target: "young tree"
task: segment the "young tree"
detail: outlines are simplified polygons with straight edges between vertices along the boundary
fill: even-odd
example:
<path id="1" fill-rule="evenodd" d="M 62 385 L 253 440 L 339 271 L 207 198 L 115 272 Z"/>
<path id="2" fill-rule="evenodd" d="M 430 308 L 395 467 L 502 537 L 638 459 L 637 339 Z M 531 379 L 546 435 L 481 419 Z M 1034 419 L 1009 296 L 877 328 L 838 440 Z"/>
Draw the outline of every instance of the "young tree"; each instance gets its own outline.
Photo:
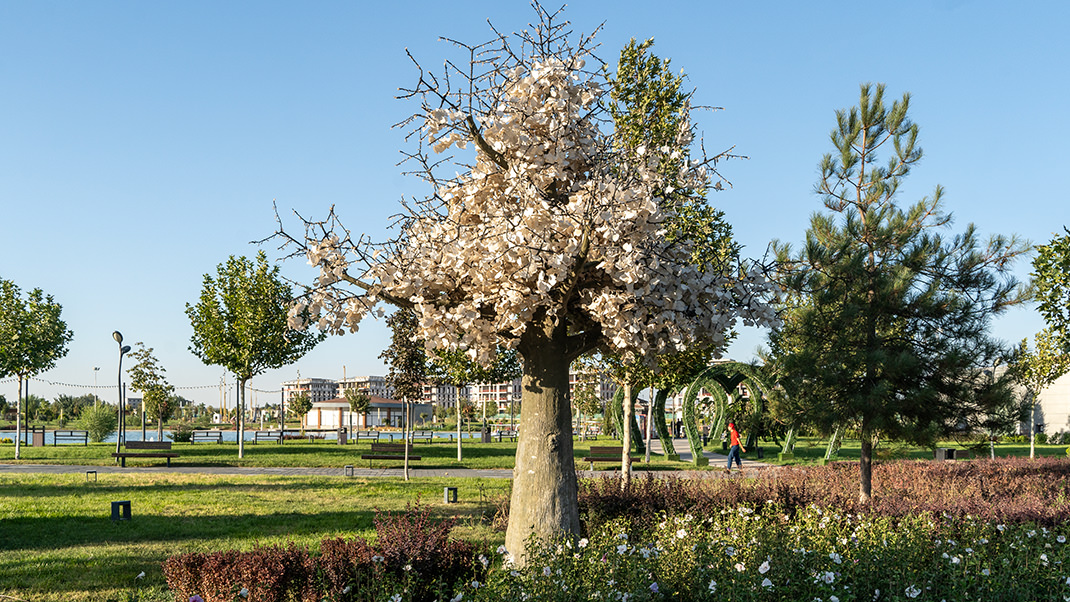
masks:
<path id="1" fill-rule="evenodd" d="M 287 409 L 296 417 L 300 420 L 302 429 L 304 429 L 306 416 L 312 410 L 312 403 L 308 393 L 301 391 L 291 396 Z"/>
<path id="2" fill-rule="evenodd" d="M 1049 335 L 1064 354 L 1070 354 L 1070 230 L 1064 226 L 1065 235 L 1054 235 L 1047 245 L 1037 245 L 1037 255 L 1033 261 L 1033 277 L 1036 297 L 1039 302 L 1039 310 L 1047 322 Z"/>
<path id="3" fill-rule="evenodd" d="M 174 393 L 174 387 L 166 381 L 164 374 L 166 371 L 153 354 L 153 349 L 145 347 L 144 343 L 138 342 L 134 345 L 138 348 L 129 356 L 137 362 L 128 371 L 133 389 L 142 393 L 142 401 L 147 415 L 157 421 L 157 434 L 158 440 L 163 441 L 163 422 L 171 418 L 175 408 Z"/>
<path id="4" fill-rule="evenodd" d="M 1044 329 L 1035 335 L 1034 351 L 1028 351 L 1027 341 L 1023 339 L 1020 344 L 1020 350 L 1012 367 L 1016 380 L 1026 387 L 1030 421 L 1030 458 L 1035 457 L 1036 413 L 1036 404 L 1040 394 L 1070 369 L 1070 355 L 1061 348 L 1057 338 L 1050 329 Z"/>
<path id="5" fill-rule="evenodd" d="M 459 350 L 451 351 L 439 349 L 431 356 L 432 360 L 429 366 L 433 380 L 454 386 L 458 392 L 457 438 L 457 460 L 462 462 L 463 456 L 461 437 L 461 426 L 462 418 L 470 421 L 475 415 L 475 405 L 460 395 L 460 391 L 464 390 L 472 383 L 496 383 L 512 381 L 522 374 L 521 363 L 516 352 L 506 349 L 498 349 L 490 365 L 485 365 L 473 360 L 468 354 Z"/>
<path id="6" fill-rule="evenodd" d="M 415 313 L 402 307 L 386 319 L 392 331 L 391 345 L 378 356 L 387 362 L 389 369 L 385 382 L 394 389 L 394 395 L 401 398 L 403 404 L 404 428 L 407 429 L 409 425 L 408 403 L 412 400 L 422 398 L 424 382 L 427 378 L 427 356 L 422 342 L 418 337 L 418 319 Z M 409 439 L 406 434 L 402 439 L 406 444 L 404 450 L 403 476 L 405 480 L 409 480 Z"/>
<path id="7" fill-rule="evenodd" d="M 703 342 L 719 347 L 732 323 L 765 324 L 775 317 L 763 300 L 768 288 L 757 267 L 730 275 L 694 266 L 691 240 L 668 240 L 665 226 L 682 210 L 674 189 L 703 190 L 721 185 L 713 166 L 728 154 L 690 158 L 695 133 L 689 120 L 681 121 L 667 147 L 619 142 L 601 127 L 608 121 L 608 84 L 594 51 L 593 36 L 574 38 L 567 22 L 535 5 L 540 21 L 527 30 L 478 45 L 455 43 L 464 55 L 463 64 L 447 61 L 442 78 L 421 69 L 417 84 L 403 95 L 421 102 L 418 111 L 406 122 L 415 148 L 405 153 L 431 189 L 427 196 L 406 206 L 396 238 L 381 245 L 349 234 L 333 209 L 324 220 L 305 220 L 305 236 L 293 236 L 280 227 L 278 234 L 321 271 L 294 311 L 294 326 L 303 326 L 302 312 L 312 312 L 321 327 L 335 333 L 352 330 L 380 300 L 415 311 L 421 338 L 430 349 L 458 350 L 488 366 L 500 346 L 517 351 L 523 359 L 523 404 L 506 546 L 520 563 L 529 536 L 548 537 L 560 532 L 579 533 L 576 477 L 572 446 L 568 372 L 572 360 L 598 347 L 651 363 L 657 355 Z M 660 170 L 660 155 L 684 159 L 670 181 Z"/>
<path id="8" fill-rule="evenodd" d="M 350 431 L 352 431 L 352 418 L 353 414 L 358 414 L 362 415 L 367 412 L 370 406 L 370 397 L 365 390 L 358 390 L 355 388 L 347 388 L 344 392 L 344 396 L 350 407 Z"/>
<path id="9" fill-rule="evenodd" d="M 793 303 L 786 309 L 781 338 L 791 344 L 773 348 L 786 354 L 775 359 L 785 372 L 802 383 L 790 399 L 795 413 L 828 434 L 837 426 L 851 424 L 861 432 L 859 499 L 865 504 L 872 497 L 872 454 L 877 435 L 926 444 L 956 424 L 960 416 L 986 412 L 985 404 L 1005 402 L 985 389 L 983 373 L 1005 352 L 987 333 L 992 318 L 1022 299 L 1020 288 L 1008 270 L 1014 259 L 1029 248 L 1017 240 L 997 236 L 982 244 L 972 226 L 948 241 L 940 233 L 952 220 L 942 209 L 943 188 L 905 209 L 898 206 L 898 187 L 923 154 L 917 145 L 918 127 L 908 119 L 909 94 L 888 106 L 884 102 L 884 85 L 862 85 L 858 107 L 837 112 L 837 127 L 831 134 L 836 153 L 824 156 L 816 189 L 829 213 L 815 213 L 800 253 L 793 255 L 789 247 L 774 242 L 782 272 L 779 280 Z M 880 153 L 887 153 L 887 164 L 878 163 Z"/>
<path id="10" fill-rule="evenodd" d="M 319 343 L 325 337 L 288 326 L 288 311 L 293 298 L 290 287 L 281 280 L 278 266 L 269 266 L 265 255 L 262 251 L 257 254 L 255 263 L 244 257 L 230 257 L 227 262 L 218 266 L 216 278 L 206 274 L 200 298 L 196 305 L 186 304 L 186 311 L 193 328 L 190 350 L 206 364 L 221 366 L 235 375 L 239 385 L 237 433 L 239 458 L 244 456 L 244 416 L 246 383 L 255 376 L 269 369 L 275 369 L 293 363 Z"/>
<path id="11" fill-rule="evenodd" d="M 62 307 L 39 289 L 34 289 L 24 301 L 19 287 L 10 281 L 0 278 L 0 379 L 12 375 L 16 376 L 19 393 L 16 406 L 15 460 L 20 458 L 21 446 L 23 383 L 28 379 L 53 367 L 68 351 L 67 346 L 74 336 L 61 318 Z"/>

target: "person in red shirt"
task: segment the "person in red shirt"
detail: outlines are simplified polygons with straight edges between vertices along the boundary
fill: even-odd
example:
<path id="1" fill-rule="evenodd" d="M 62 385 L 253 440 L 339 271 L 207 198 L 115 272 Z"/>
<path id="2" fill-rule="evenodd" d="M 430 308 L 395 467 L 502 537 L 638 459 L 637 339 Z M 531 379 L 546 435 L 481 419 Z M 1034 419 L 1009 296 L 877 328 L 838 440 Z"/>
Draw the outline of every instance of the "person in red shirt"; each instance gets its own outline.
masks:
<path id="1" fill-rule="evenodd" d="M 736 429 L 734 422 L 728 422 L 728 429 L 730 440 L 730 446 L 727 465 L 727 468 L 730 473 L 732 466 L 733 458 L 739 467 L 740 471 L 742 470 L 741 453 L 747 451 L 741 444 L 738 431 Z"/>

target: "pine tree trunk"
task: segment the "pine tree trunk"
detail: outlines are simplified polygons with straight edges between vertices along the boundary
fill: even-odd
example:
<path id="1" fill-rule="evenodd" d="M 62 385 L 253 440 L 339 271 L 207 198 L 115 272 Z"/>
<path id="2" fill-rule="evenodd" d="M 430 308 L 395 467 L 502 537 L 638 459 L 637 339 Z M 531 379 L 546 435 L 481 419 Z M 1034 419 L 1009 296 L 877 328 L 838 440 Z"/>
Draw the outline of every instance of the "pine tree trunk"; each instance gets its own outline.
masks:
<path id="1" fill-rule="evenodd" d="M 861 432 L 860 477 L 859 502 L 863 505 L 867 505 L 872 499 L 872 461 L 873 443 L 871 434 L 868 428 L 864 425 Z"/>
<path id="2" fill-rule="evenodd" d="M 537 332 L 534 324 L 524 336 L 520 350 L 523 357 L 523 394 L 520 413 L 519 435 L 506 541 L 506 547 L 516 562 L 524 564 L 525 546 L 532 535 L 543 540 L 562 533 L 578 534 L 580 529 L 577 496 L 577 482 L 571 433 L 571 414 L 568 375 L 570 360 L 566 355 L 565 330 L 562 326 Z"/>

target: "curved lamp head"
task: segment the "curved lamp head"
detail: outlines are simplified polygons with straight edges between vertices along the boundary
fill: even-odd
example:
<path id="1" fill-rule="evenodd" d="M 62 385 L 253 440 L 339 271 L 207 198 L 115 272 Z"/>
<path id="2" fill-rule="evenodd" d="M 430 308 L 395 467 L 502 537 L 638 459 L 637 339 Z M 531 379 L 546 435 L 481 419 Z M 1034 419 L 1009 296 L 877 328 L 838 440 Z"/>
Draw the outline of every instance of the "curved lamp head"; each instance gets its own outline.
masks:
<path id="1" fill-rule="evenodd" d="M 118 331 L 114 331 L 112 337 L 113 335 L 113 339 L 119 344 L 122 345 L 123 339 L 123 335 Z"/>
<path id="2" fill-rule="evenodd" d="M 123 355 L 131 351 L 131 347 L 129 346 L 123 346 L 120 351 L 120 354 Z"/>

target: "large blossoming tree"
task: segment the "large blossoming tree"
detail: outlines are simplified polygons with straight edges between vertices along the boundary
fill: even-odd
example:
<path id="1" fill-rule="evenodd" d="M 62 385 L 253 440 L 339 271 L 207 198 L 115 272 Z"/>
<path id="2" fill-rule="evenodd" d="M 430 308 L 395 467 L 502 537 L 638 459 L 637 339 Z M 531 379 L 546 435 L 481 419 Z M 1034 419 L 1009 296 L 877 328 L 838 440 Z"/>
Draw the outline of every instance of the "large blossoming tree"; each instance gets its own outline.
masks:
<path id="1" fill-rule="evenodd" d="M 667 226 L 682 208 L 674 189 L 705 190 L 722 185 L 714 166 L 724 155 L 691 159 L 694 133 L 690 120 L 681 119 L 672 140 L 665 144 L 620 143 L 609 130 L 608 87 L 602 64 L 593 54 L 593 36 L 573 36 L 567 23 L 537 7 L 540 21 L 520 34 L 498 35 L 480 46 L 454 42 L 465 54 L 464 64 L 446 61 L 443 75 L 420 70 L 417 84 L 403 96 L 420 103 L 417 112 L 403 124 L 414 147 L 404 154 L 431 188 L 427 196 L 404 206 L 396 238 L 380 245 L 346 230 L 333 209 L 324 220 L 304 220 L 305 236 L 277 233 L 319 269 L 319 276 L 291 311 L 293 327 L 311 326 L 301 316 L 309 311 L 320 329 L 334 333 L 354 330 L 379 301 L 414 310 L 419 319 L 419 336 L 430 350 L 463 350 L 474 360 L 490 365 L 499 346 L 519 352 L 523 362 L 523 398 L 506 548 L 520 561 L 528 537 L 579 531 L 568 378 L 570 362 L 594 349 L 651 364 L 658 355 L 702 344 L 720 347 L 729 328 L 741 317 L 746 324 L 769 324 L 775 317 L 763 299 L 769 288 L 758 268 L 702 271 L 691 258 L 692 241 L 667 235 Z M 678 163 L 670 178 L 660 168 L 667 159 Z"/>

